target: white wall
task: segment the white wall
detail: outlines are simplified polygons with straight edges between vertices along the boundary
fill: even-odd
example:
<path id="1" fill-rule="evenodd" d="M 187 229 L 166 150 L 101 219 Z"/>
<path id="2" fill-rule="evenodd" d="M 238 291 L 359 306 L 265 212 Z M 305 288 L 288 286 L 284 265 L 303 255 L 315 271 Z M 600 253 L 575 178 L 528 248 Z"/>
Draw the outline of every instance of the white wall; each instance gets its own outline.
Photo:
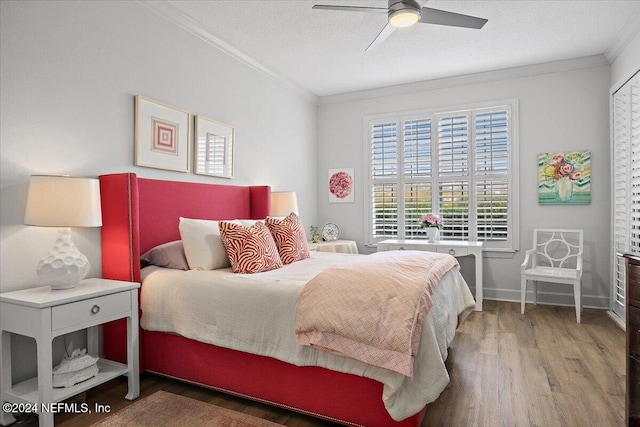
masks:
<path id="1" fill-rule="evenodd" d="M 268 184 L 275 190 L 294 190 L 298 192 L 301 215 L 306 224 L 316 222 L 315 140 L 316 108 L 313 101 L 280 86 L 274 81 L 223 53 L 136 2 L 1 2 L 1 129 L 1 211 L 0 292 L 37 285 L 35 264 L 53 245 L 56 231 L 22 226 L 29 175 L 34 174 L 64 174 L 90 176 L 115 172 L 132 171 L 143 177 L 240 185 Z M 228 180 L 134 166 L 134 96 L 138 94 L 236 126 L 236 178 Z M 99 229 L 81 230 L 73 230 L 74 241 L 89 258 L 92 265 L 90 276 L 100 276 Z"/>
<path id="2" fill-rule="evenodd" d="M 610 211 L 609 125 L 608 92 L 610 80 L 610 69 L 604 57 L 598 56 L 571 61 L 477 75 L 321 98 L 318 113 L 318 155 L 319 223 L 335 222 L 342 228 L 342 236 L 356 240 L 363 251 L 366 240 L 364 218 L 368 154 L 364 134 L 363 117 L 372 114 L 451 106 L 495 100 L 514 98 L 519 100 L 520 158 L 515 168 L 520 180 L 520 250 L 510 259 L 484 258 L 484 296 L 490 299 L 519 300 L 520 278 L 519 274 L 524 250 L 532 246 L 532 230 L 537 227 L 582 228 L 585 232 L 585 275 L 583 281 L 583 301 L 586 306 L 609 307 L 609 281 L 610 250 L 609 235 Z M 537 199 L 537 155 L 544 151 L 592 150 L 592 204 L 579 206 L 539 206 Z M 356 202 L 352 204 L 329 204 L 326 184 L 328 168 L 355 167 Z M 540 286 L 540 301 L 573 304 L 573 297 L 569 287 L 557 296 L 558 287 Z M 473 269 L 473 263 L 465 262 L 462 270 Z"/>
<path id="3" fill-rule="evenodd" d="M 273 80 L 227 55 L 136 2 L 1 1 L 0 9 L 0 292 L 39 286 L 35 268 L 39 259 L 52 248 L 57 233 L 53 230 L 23 226 L 23 219 L 29 176 L 33 174 L 65 174 L 94 177 L 106 173 L 132 171 L 142 177 L 237 185 L 268 184 L 275 190 L 297 190 L 303 222 L 316 223 L 316 107 L 313 100 L 281 86 Z M 236 144 L 235 179 L 227 180 L 134 166 L 134 96 L 139 94 L 236 126 Z M 99 229 L 73 229 L 73 240 L 88 257 L 92 265 L 89 277 L 101 276 Z M 14 370 L 15 381 L 32 375 L 35 358 L 33 343 L 12 338 L 14 359 L 20 359 Z M 53 347 L 56 360 L 63 356 L 63 343 L 58 340 Z M 69 337 L 66 344 L 75 347 L 82 344 L 82 337 Z"/>
<path id="4" fill-rule="evenodd" d="M 627 79 L 634 73 L 640 69 L 640 28 L 637 29 L 634 37 L 630 39 L 622 51 L 616 56 L 611 65 L 611 84 L 614 85 L 618 83 L 622 83 L 622 79 Z"/>

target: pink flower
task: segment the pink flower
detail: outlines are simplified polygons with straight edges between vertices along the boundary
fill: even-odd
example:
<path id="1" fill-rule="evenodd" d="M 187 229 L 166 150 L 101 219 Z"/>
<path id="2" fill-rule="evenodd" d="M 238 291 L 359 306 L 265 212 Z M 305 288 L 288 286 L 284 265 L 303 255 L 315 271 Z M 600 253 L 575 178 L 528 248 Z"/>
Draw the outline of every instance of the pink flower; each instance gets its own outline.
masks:
<path id="1" fill-rule="evenodd" d="M 561 176 L 565 176 L 573 172 L 574 172 L 574 167 L 572 164 L 568 163 L 562 163 L 558 168 L 558 174 Z"/>
<path id="2" fill-rule="evenodd" d="M 558 166 L 564 163 L 565 160 L 563 155 L 562 154 L 558 154 L 554 156 L 553 157 L 553 158 L 549 160 L 548 164 L 552 166 Z"/>
<path id="3" fill-rule="evenodd" d="M 422 227 L 440 227 L 442 222 L 441 218 L 437 215 L 433 214 L 427 214 L 422 216 L 421 216 L 420 220 Z"/>
<path id="4" fill-rule="evenodd" d="M 347 173 L 343 171 L 334 174 L 330 177 L 329 184 L 329 189 L 332 194 L 339 199 L 343 199 L 350 195 L 352 191 L 353 183 L 353 178 Z"/>
<path id="5" fill-rule="evenodd" d="M 572 172 L 569 176 L 570 179 L 576 181 L 574 180 L 579 180 L 582 176 L 582 172 L 578 171 Z"/>

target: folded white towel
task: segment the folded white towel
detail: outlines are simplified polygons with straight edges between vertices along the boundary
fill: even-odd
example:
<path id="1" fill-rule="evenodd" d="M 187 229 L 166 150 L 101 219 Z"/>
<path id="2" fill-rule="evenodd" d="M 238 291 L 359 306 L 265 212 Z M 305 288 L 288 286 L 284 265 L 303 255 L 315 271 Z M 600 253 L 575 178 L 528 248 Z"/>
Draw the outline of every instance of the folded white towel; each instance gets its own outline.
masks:
<path id="1" fill-rule="evenodd" d="M 89 367 L 96 364 L 99 358 L 86 354 L 86 349 L 77 349 L 73 351 L 73 352 L 71 357 L 65 357 L 60 364 L 53 369 L 53 374 L 59 374 L 73 372 L 81 370 Z"/>
<path id="2" fill-rule="evenodd" d="M 84 381 L 93 377 L 98 374 L 98 368 L 96 364 L 77 371 L 62 373 L 53 373 L 53 387 L 57 388 L 64 387 L 66 388 L 71 387 L 80 382 Z"/>

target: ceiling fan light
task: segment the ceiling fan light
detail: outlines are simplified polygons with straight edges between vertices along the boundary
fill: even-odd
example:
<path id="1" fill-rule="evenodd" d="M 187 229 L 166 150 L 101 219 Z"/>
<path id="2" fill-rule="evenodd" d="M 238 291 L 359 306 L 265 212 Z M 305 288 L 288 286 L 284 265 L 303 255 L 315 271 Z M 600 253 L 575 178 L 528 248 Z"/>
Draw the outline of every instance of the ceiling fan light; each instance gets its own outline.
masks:
<path id="1" fill-rule="evenodd" d="M 389 14 L 389 24 L 397 28 L 402 28 L 411 26 L 417 23 L 420 18 L 420 11 L 408 8 L 397 10 Z"/>

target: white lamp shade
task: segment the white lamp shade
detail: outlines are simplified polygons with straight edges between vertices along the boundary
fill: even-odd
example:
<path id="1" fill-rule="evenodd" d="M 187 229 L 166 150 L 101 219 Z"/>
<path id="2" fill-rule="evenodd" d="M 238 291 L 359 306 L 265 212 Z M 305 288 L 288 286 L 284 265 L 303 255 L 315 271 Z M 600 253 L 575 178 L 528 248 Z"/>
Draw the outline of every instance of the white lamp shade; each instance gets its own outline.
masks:
<path id="1" fill-rule="evenodd" d="M 276 217 L 284 217 L 288 215 L 293 211 L 296 215 L 299 213 L 298 210 L 297 197 L 296 192 L 290 191 L 284 191 L 280 192 L 271 192 L 271 216 Z"/>
<path id="2" fill-rule="evenodd" d="M 34 175 L 30 179 L 24 222 L 25 225 L 29 225 L 53 227 L 98 227 L 102 225 L 100 196 L 99 180 L 91 178 L 81 178 L 61 176 L 50 176 Z"/>

